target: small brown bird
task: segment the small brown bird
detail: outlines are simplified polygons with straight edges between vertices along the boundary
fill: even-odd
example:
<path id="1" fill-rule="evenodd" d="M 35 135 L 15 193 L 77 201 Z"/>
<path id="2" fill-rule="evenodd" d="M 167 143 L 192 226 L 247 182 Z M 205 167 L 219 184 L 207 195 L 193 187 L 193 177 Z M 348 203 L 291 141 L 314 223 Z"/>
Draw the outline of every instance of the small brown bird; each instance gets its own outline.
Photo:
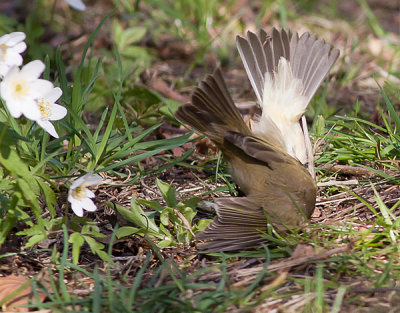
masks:
<path id="1" fill-rule="evenodd" d="M 202 81 L 192 94 L 191 102 L 180 107 L 176 113 L 177 119 L 191 126 L 211 139 L 219 148 L 230 163 L 233 178 L 246 197 L 217 198 L 217 215 L 212 222 L 197 238 L 210 240 L 199 248 L 208 252 L 237 250 L 250 248 L 265 240 L 259 233 L 267 230 L 268 224 L 272 224 L 279 233 L 301 226 L 310 218 L 315 206 L 317 188 L 314 180 L 313 159 L 311 145 L 303 115 L 310 100 L 339 55 L 339 50 L 333 50 L 332 46 L 307 33 L 301 36 L 273 28 L 269 34 L 262 30 L 257 35 L 248 31 L 247 39 L 237 36 L 237 46 L 245 68 L 262 110 L 262 114 L 255 122 L 251 130 L 244 122 L 229 93 L 219 69 Z M 303 125 L 299 123 L 303 117 Z"/>

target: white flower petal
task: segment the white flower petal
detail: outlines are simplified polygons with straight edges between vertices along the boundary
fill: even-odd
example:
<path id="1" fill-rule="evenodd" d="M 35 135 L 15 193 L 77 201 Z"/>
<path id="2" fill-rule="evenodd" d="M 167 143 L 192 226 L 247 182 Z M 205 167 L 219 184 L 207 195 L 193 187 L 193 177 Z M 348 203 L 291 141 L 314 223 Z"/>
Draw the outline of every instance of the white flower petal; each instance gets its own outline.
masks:
<path id="1" fill-rule="evenodd" d="M 95 185 L 101 183 L 102 179 L 100 176 L 96 175 L 93 174 L 93 172 L 90 172 L 84 176 L 87 176 L 85 180 L 85 185 L 88 186 Z"/>
<path id="2" fill-rule="evenodd" d="M 6 34 L 0 37 L 0 44 L 6 43 L 7 41 L 10 37 L 10 35 L 8 34 Z"/>
<path id="3" fill-rule="evenodd" d="M 71 202 L 72 207 L 75 213 L 80 216 L 81 211 L 78 211 L 78 208 L 80 208 L 91 212 L 96 210 L 97 208 L 93 201 L 89 198 L 94 198 L 95 194 L 91 191 L 87 189 L 87 185 L 98 184 L 102 180 L 100 176 L 92 174 L 94 172 L 90 172 L 79 178 L 72 183 L 68 193 L 68 201 Z M 78 190 L 74 190 L 79 187 L 83 189 Z M 74 210 L 75 206 L 76 210 Z"/>
<path id="4" fill-rule="evenodd" d="M 63 0 L 72 7 L 78 10 L 83 11 L 87 8 L 86 7 L 84 3 L 80 0 Z"/>
<path id="5" fill-rule="evenodd" d="M 71 207 L 73 211 L 77 216 L 82 217 L 83 217 L 83 210 L 82 206 L 81 201 L 75 200 L 75 198 L 72 202 L 71 200 Z"/>
<path id="6" fill-rule="evenodd" d="M 19 53 L 21 53 L 25 51 L 27 47 L 27 46 L 25 42 L 21 42 L 19 43 L 12 48 L 13 51 Z"/>
<path id="7" fill-rule="evenodd" d="M 73 190 L 70 186 L 68 193 L 68 201 L 71 202 L 75 200 L 72 195 L 72 190 Z"/>
<path id="8" fill-rule="evenodd" d="M 6 55 L 5 61 L 4 63 L 10 66 L 18 66 L 22 65 L 23 61 L 23 60 L 22 56 L 18 53 L 14 51 L 10 50 L 12 51 L 7 52 L 7 57 Z"/>
<path id="9" fill-rule="evenodd" d="M 45 97 L 48 101 L 53 102 L 57 101 L 60 98 L 62 94 L 62 92 L 61 88 L 57 87 L 55 87 L 44 95 L 44 99 Z"/>
<path id="10" fill-rule="evenodd" d="M 29 99 L 24 99 L 24 101 L 20 101 L 18 105 L 20 108 L 24 116 L 29 119 L 33 121 L 36 121 L 40 119 L 41 117 L 41 113 L 36 103 L 36 101 Z"/>
<path id="11" fill-rule="evenodd" d="M 30 93 L 29 91 L 30 96 L 34 98 L 35 99 L 37 99 L 41 97 L 48 92 L 53 88 L 53 84 L 50 81 L 42 79 L 37 79 L 31 83 Z"/>
<path id="12" fill-rule="evenodd" d="M 7 86 L 19 73 L 19 68 L 16 66 L 11 66 L 7 72 L 7 75 L 4 76 L 3 80 L 0 85 L 1 87 L 1 95 L 3 98 L 4 100 L 4 95 L 10 92 L 10 90 L 9 86 Z"/>
<path id="13" fill-rule="evenodd" d="M 86 190 L 86 196 L 89 198 L 94 198 L 95 196 L 95 195 L 91 190 L 87 189 Z"/>
<path id="14" fill-rule="evenodd" d="M 0 63 L 0 78 L 6 76 L 10 68 L 10 66 L 4 63 Z"/>
<path id="15" fill-rule="evenodd" d="M 82 176 L 80 177 L 71 183 L 70 190 L 72 190 L 78 187 L 83 184 L 83 183 L 85 180 L 85 176 Z"/>
<path id="16" fill-rule="evenodd" d="M 96 211 L 97 209 L 96 205 L 95 205 L 91 199 L 87 198 L 83 198 L 81 201 L 82 208 L 90 212 Z"/>
<path id="17" fill-rule="evenodd" d="M 36 121 L 41 128 L 42 128 L 46 131 L 52 136 L 56 138 L 60 138 L 59 137 L 57 133 L 53 124 L 47 120 L 43 120 L 40 119 L 36 120 Z"/>
<path id="18" fill-rule="evenodd" d="M 51 90 L 54 85 L 49 81 L 29 76 L 29 74 L 42 71 L 40 60 L 39 63 L 34 61 L 25 66 L 20 70 L 16 65 L 10 68 L 0 84 L 0 94 L 7 106 L 10 112 L 13 117 L 19 117 L 21 113 L 31 120 L 37 121 L 41 116 L 41 112 L 37 104 L 36 99 L 41 95 Z"/>
<path id="19" fill-rule="evenodd" d="M 15 65 L 19 66 L 23 64 L 23 59 L 20 54 L 26 49 L 26 45 L 23 41 L 26 37 L 24 33 L 20 32 L 16 32 L 4 35 L 0 37 L 0 66 L 1 64 L 0 75 L 5 76 L 8 70 L 7 68 Z"/>
<path id="20" fill-rule="evenodd" d="M 20 42 L 24 40 L 25 40 L 26 36 L 25 33 L 21 32 L 15 32 L 8 34 L 9 35 L 7 39 L 7 45 L 12 47 L 13 46 L 14 46 Z"/>
<path id="21" fill-rule="evenodd" d="M 7 72 L 7 76 L 5 76 L 2 82 L 3 85 L 5 81 L 13 79 L 13 78 L 19 74 L 19 70 L 18 66 L 9 66 L 10 68 L 8 74 Z"/>
<path id="22" fill-rule="evenodd" d="M 68 112 L 66 108 L 57 104 L 53 103 L 52 108 L 52 113 L 50 117 L 49 116 L 49 120 L 60 120 L 64 118 Z"/>
<path id="23" fill-rule="evenodd" d="M 19 106 L 12 105 L 8 105 L 6 101 L 7 108 L 10 113 L 10 115 L 14 118 L 19 118 L 22 114 L 22 112 Z"/>
<path id="24" fill-rule="evenodd" d="M 45 64 L 41 61 L 39 60 L 35 60 L 28 63 L 22 68 L 20 73 L 22 76 L 29 77 L 31 81 L 37 79 L 41 75 L 45 68 Z"/>

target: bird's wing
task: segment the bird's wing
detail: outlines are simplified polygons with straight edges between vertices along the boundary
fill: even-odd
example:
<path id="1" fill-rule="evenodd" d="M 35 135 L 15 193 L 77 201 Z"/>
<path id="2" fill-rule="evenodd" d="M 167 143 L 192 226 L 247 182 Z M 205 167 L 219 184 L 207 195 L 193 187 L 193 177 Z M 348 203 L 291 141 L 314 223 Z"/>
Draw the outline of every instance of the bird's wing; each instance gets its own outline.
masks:
<path id="1" fill-rule="evenodd" d="M 251 133 L 243 120 L 230 95 L 225 83 L 220 69 L 217 69 L 213 75 L 208 75 L 206 79 L 201 82 L 199 87 L 195 88 L 191 98 L 191 102 L 183 105 L 179 107 L 175 114 L 176 118 L 190 125 L 200 132 L 206 135 L 218 145 L 222 145 L 223 135 L 227 130 L 233 130 L 245 133 Z"/>
<path id="2" fill-rule="evenodd" d="M 300 164 L 298 161 L 289 155 L 283 150 L 277 146 L 272 145 L 269 143 L 259 138 L 252 136 L 232 131 L 225 132 L 224 138 L 229 142 L 244 152 L 249 156 L 260 161 L 265 163 L 268 167 L 273 168 L 276 166 L 284 166 L 283 163 L 295 163 Z"/>
<path id="3" fill-rule="evenodd" d="M 266 232 L 268 222 L 263 209 L 258 206 L 247 198 L 221 198 L 215 201 L 217 205 L 216 211 L 217 215 L 208 227 L 202 232 L 197 235 L 195 239 L 202 240 L 210 240 L 199 247 L 205 252 L 214 252 L 239 250 L 249 248 L 256 246 L 260 243 L 267 240 L 261 236 L 260 231 Z"/>

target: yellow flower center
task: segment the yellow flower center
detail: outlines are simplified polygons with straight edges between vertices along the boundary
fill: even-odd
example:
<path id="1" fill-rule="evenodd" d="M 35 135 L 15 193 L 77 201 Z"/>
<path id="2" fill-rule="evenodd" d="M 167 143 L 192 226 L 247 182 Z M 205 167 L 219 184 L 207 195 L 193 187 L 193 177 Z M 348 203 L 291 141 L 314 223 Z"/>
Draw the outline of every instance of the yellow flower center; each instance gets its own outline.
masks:
<path id="1" fill-rule="evenodd" d="M 1 44 L 0 46 L 1 54 L 2 52 L 1 59 L 4 60 L 6 58 L 7 54 L 7 50 L 9 47 L 5 44 Z"/>
<path id="2" fill-rule="evenodd" d="M 23 97 L 27 95 L 29 91 L 29 84 L 27 84 L 25 80 L 19 79 L 15 81 L 12 84 L 13 88 L 11 89 L 14 90 L 14 96 L 17 97 Z"/>
<path id="3" fill-rule="evenodd" d="M 86 192 L 87 188 L 83 186 L 80 186 L 72 190 L 72 195 L 75 199 L 80 200 L 86 197 Z"/>
<path id="4" fill-rule="evenodd" d="M 44 119 L 48 119 L 51 117 L 52 113 L 51 107 L 49 101 L 43 98 L 42 97 L 39 101 L 38 99 L 38 103 L 42 118 Z"/>

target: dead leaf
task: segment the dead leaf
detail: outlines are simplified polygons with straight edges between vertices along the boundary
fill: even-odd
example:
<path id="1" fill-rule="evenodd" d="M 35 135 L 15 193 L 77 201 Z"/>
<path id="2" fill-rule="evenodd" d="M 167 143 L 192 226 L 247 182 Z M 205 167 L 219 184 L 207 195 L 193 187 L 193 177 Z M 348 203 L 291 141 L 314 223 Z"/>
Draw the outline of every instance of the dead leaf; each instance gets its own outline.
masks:
<path id="1" fill-rule="evenodd" d="M 292 254 L 290 258 L 287 259 L 296 259 L 306 257 L 313 257 L 318 254 L 323 252 L 323 249 L 321 248 L 315 248 L 314 246 L 307 244 L 298 244 Z"/>
<path id="2" fill-rule="evenodd" d="M 184 153 L 184 149 L 181 147 L 175 147 L 177 148 L 173 148 L 171 149 L 174 156 L 177 157 L 181 157 Z"/>
<path id="3" fill-rule="evenodd" d="M 186 96 L 181 94 L 168 86 L 168 85 L 165 81 L 160 78 L 153 75 L 148 82 L 148 86 L 152 89 L 157 91 L 167 98 L 183 103 L 189 102 L 189 98 Z"/>
<path id="4" fill-rule="evenodd" d="M 4 277 L 0 277 L 0 301 L 2 300 L 15 291 L 20 288 L 27 284 L 27 286 L 17 293 L 14 297 L 7 301 L 4 305 L 6 307 L 8 312 L 29 312 L 29 308 L 21 307 L 22 306 L 29 303 L 29 301 L 34 299 L 31 285 L 28 278 L 20 276 L 11 275 Z M 47 296 L 39 293 L 39 298 L 42 302 Z"/>
<path id="5" fill-rule="evenodd" d="M 314 218 L 316 218 L 321 217 L 322 213 L 320 208 L 317 206 L 316 206 L 313 213 L 311 217 Z"/>

